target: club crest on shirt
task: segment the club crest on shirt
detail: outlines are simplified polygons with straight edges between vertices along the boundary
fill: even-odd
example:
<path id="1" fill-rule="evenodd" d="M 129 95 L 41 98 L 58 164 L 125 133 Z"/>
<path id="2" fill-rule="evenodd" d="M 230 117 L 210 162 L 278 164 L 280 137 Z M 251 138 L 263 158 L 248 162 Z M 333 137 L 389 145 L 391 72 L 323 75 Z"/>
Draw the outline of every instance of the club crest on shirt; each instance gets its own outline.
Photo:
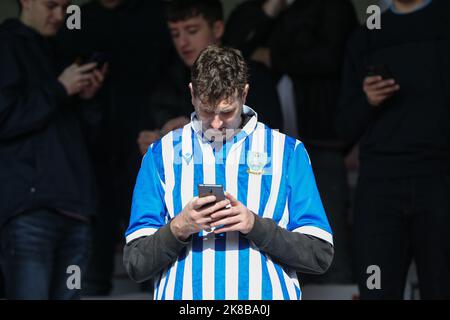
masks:
<path id="1" fill-rule="evenodd" d="M 264 167 L 267 165 L 268 161 L 268 157 L 267 153 L 248 151 L 247 156 L 247 162 L 248 168 L 247 172 L 251 174 L 255 174 L 260 175 L 264 173 Z"/>
<path id="2" fill-rule="evenodd" d="M 193 154 L 189 153 L 185 153 L 187 154 L 182 155 L 183 158 L 187 164 L 188 166 L 191 160 L 192 160 Z"/>

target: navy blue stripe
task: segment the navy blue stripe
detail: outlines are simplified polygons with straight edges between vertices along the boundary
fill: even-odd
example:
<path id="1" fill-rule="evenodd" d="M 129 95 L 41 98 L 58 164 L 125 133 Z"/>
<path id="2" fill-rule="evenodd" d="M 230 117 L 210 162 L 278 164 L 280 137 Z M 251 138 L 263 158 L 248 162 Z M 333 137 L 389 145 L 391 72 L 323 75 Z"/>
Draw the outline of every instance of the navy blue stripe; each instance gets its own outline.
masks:
<path id="1" fill-rule="evenodd" d="M 273 263 L 279 279 L 281 286 L 284 300 L 289 300 L 290 298 L 288 292 L 283 274 L 280 266 L 275 263 Z"/>
<path id="2" fill-rule="evenodd" d="M 203 262 L 202 258 L 203 252 L 202 254 L 203 248 L 203 238 L 198 236 L 198 234 L 194 234 L 192 240 L 193 238 L 192 253 L 192 275 L 193 279 L 192 283 L 193 293 L 193 300 L 203 300 L 202 289 L 203 291 L 202 280 Z"/>
<path id="3" fill-rule="evenodd" d="M 238 300 L 249 300 L 249 241 L 246 239 L 239 233 L 239 260 L 238 283 Z M 246 139 L 242 147 L 241 154 L 240 158 L 241 160 L 239 167 L 238 180 L 238 200 L 246 206 L 248 205 L 248 197 L 247 199 L 248 191 L 248 187 L 249 175 L 247 172 L 247 167 L 245 163 L 245 156 L 250 148 L 250 139 Z"/>
<path id="4" fill-rule="evenodd" d="M 294 285 L 297 299 L 298 301 L 301 297 L 301 292 L 299 288 L 295 285 Z"/>
<path id="5" fill-rule="evenodd" d="M 203 243 L 202 238 L 198 234 L 194 234 L 192 240 L 193 238 L 192 253 L 192 274 L 193 282 L 192 280 L 193 296 L 193 300 L 202 300 L 203 298 L 202 290 L 203 290 L 202 280 L 203 264 Z M 195 132 L 192 129 L 192 144 L 194 167 L 194 196 L 198 196 L 198 190 L 197 186 L 204 183 L 203 172 L 203 156 L 201 148 Z"/>
<path id="6" fill-rule="evenodd" d="M 226 235 L 227 234 L 224 233 L 216 235 L 215 246 L 215 300 L 225 300 L 226 262 L 226 256 L 225 252 L 226 248 Z M 215 159 L 216 163 L 215 168 L 216 184 L 223 185 L 224 190 L 226 190 L 225 167 L 225 147 L 222 147 L 221 151 L 215 152 Z"/>
<path id="7" fill-rule="evenodd" d="M 261 257 L 262 275 L 262 300 L 272 300 L 273 298 L 273 291 L 267 265 L 267 258 L 266 258 L 264 253 L 260 252 Z"/>
<path id="8" fill-rule="evenodd" d="M 269 163 L 264 167 L 265 172 L 262 177 L 261 182 L 259 211 L 258 215 L 263 216 L 264 211 L 268 201 L 270 195 L 272 180 L 272 175 L 273 167 L 272 169 L 273 162 L 272 157 L 273 143 L 273 139 L 272 130 L 266 126 L 265 129 L 265 138 L 264 149 L 267 154 Z"/>
<path id="9" fill-rule="evenodd" d="M 249 271 L 250 273 L 249 266 L 249 241 L 246 239 L 239 233 L 239 260 L 238 283 L 238 300 L 249 300 Z"/>
<path id="10" fill-rule="evenodd" d="M 175 284 L 174 293 L 174 300 L 181 300 L 182 298 L 183 284 L 184 272 L 185 262 L 187 250 L 188 249 L 184 248 L 181 253 L 178 259 L 178 264 L 176 272 Z"/>
<path id="11" fill-rule="evenodd" d="M 175 184 L 172 193 L 173 200 L 174 216 L 181 212 L 182 208 L 181 195 L 181 187 L 182 161 L 184 161 L 182 155 L 182 129 L 179 129 L 173 132 L 173 141 L 174 159 L 173 164 L 174 174 L 174 178 Z"/>
<path id="12" fill-rule="evenodd" d="M 163 292 L 162 295 L 161 300 L 165 300 L 165 296 L 167 287 L 169 281 L 169 277 L 173 266 L 173 263 L 172 266 L 170 266 L 167 272 L 166 276 L 166 280 L 164 286 Z"/>
<path id="13" fill-rule="evenodd" d="M 153 145 L 152 150 L 154 157 L 154 161 L 158 172 L 161 179 L 164 184 L 165 182 L 165 175 L 163 162 L 162 153 L 162 140 L 157 140 Z"/>
<path id="14" fill-rule="evenodd" d="M 279 187 L 278 195 L 272 219 L 277 223 L 281 220 L 286 204 L 287 200 L 286 189 L 286 179 L 282 179 L 287 175 L 288 167 L 288 162 L 291 154 L 294 149 L 295 145 L 295 139 L 285 139 L 285 142 L 283 154 L 283 160 L 281 172 L 281 179 Z"/>

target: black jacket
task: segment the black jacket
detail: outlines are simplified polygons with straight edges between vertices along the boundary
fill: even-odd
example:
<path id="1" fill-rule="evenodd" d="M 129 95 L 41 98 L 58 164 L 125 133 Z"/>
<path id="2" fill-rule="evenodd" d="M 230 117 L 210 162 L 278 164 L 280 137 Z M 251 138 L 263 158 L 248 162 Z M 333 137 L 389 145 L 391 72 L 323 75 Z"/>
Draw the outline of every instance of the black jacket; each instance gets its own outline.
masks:
<path id="1" fill-rule="evenodd" d="M 95 112 L 89 107 L 71 103 L 73 99 L 69 99 L 65 89 L 57 80 L 58 74 L 53 59 L 51 47 L 47 41 L 36 32 L 27 27 L 18 20 L 12 19 L 4 22 L 0 27 L 0 226 L 4 224 L 8 218 L 28 210 L 46 207 L 55 209 L 85 219 L 94 213 L 94 183 L 82 132 L 82 123 L 88 127 L 88 122 L 82 119 L 90 119 L 89 114 Z"/>
<path id="2" fill-rule="evenodd" d="M 103 87 L 97 96 L 97 102 L 102 104 L 102 116 L 97 128 L 100 137 L 97 143 L 88 144 L 98 184 L 99 201 L 103 209 L 112 206 L 114 210 L 106 209 L 109 215 L 115 212 L 114 216 L 128 215 L 134 184 L 140 163 L 140 155 L 137 143 L 138 134 L 148 123 L 143 121 L 148 103 L 148 97 L 158 83 L 175 53 L 165 19 L 163 0 L 124 0 L 120 6 L 111 10 L 104 7 L 97 1 L 90 1 L 82 6 L 82 25 L 80 30 L 69 30 L 63 27 L 56 40 L 59 56 L 64 58 L 68 64 L 77 58 L 88 59 L 95 52 L 102 52 L 109 60 L 109 70 Z"/>
<path id="3" fill-rule="evenodd" d="M 57 46 L 60 56 L 64 56 L 67 62 L 72 62 L 76 58 L 88 59 L 94 52 L 101 52 L 107 55 L 109 62 L 109 71 L 100 100 L 104 103 L 104 115 L 100 128 L 103 138 L 101 144 L 93 147 L 95 160 L 103 166 L 105 154 L 111 159 L 116 175 L 129 170 L 130 155 L 134 153 L 138 154 L 138 147 L 136 141 L 139 133 L 143 128 L 142 118 L 148 104 L 148 97 L 158 84 L 175 54 L 166 23 L 164 13 L 164 0 L 125 0 L 120 6 L 112 10 L 106 9 L 97 1 L 91 1 L 82 6 L 82 26 L 80 30 L 70 30 L 63 28 L 57 38 Z"/>
<path id="4" fill-rule="evenodd" d="M 191 81 L 190 74 L 190 70 L 178 58 L 160 82 L 151 96 L 150 99 L 146 117 L 147 121 L 146 129 L 160 129 L 169 119 L 180 116 L 185 116 L 189 118 L 194 109 L 191 100 L 191 95 L 188 85 Z M 267 68 L 262 64 L 251 61 L 248 62 L 249 72 L 249 83 L 250 87 L 246 103 L 249 106 L 257 112 L 259 121 L 263 122 L 273 129 L 282 129 L 282 120 L 281 109 L 275 85 Z"/>
<path id="5" fill-rule="evenodd" d="M 263 0 L 251 0 L 243 3 L 232 13 L 226 26 L 225 43 L 239 47 L 248 58 L 257 47 L 268 47 L 271 52 L 271 62 L 273 71 L 277 74 L 287 74 L 291 77 L 294 86 L 297 109 L 299 135 L 303 142 L 335 143 L 337 138 L 334 126 L 335 115 L 340 88 L 341 68 L 343 61 L 346 41 L 351 32 L 358 24 L 353 6 L 349 0 L 296 0 L 289 8 L 274 19 L 266 15 L 262 8 Z"/>
<path id="6" fill-rule="evenodd" d="M 381 30 L 372 30 L 362 27 L 353 34 L 348 44 L 340 109 L 337 120 L 337 128 L 342 138 L 351 143 L 360 142 L 360 175 L 374 178 L 413 177 L 427 175 L 450 174 L 450 23 L 446 13 L 450 8 L 449 1 L 433 0 L 427 7 L 409 14 L 394 14 L 390 9 L 381 16 L 382 26 Z M 366 66 L 386 64 L 401 89 L 397 93 L 378 107 L 370 106 L 361 86 L 366 75 Z"/>

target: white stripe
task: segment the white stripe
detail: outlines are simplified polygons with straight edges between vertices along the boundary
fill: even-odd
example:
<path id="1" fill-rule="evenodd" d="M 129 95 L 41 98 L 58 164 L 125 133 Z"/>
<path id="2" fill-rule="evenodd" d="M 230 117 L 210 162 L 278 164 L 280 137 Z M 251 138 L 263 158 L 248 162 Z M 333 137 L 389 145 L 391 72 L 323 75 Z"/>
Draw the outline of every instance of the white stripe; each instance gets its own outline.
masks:
<path id="1" fill-rule="evenodd" d="M 191 125 L 187 125 L 183 128 L 182 139 L 182 163 L 181 186 L 181 196 L 182 208 L 193 198 L 194 190 L 194 163 L 192 147 L 191 130 Z M 190 155 L 190 158 L 184 158 L 188 155 Z"/>
<path id="2" fill-rule="evenodd" d="M 297 232 L 314 236 L 321 239 L 326 241 L 333 245 L 333 239 L 332 235 L 328 232 L 324 230 L 317 227 L 311 226 L 303 226 L 293 230 L 293 232 Z"/>
<path id="3" fill-rule="evenodd" d="M 202 268 L 202 295 L 204 300 L 213 300 L 215 297 L 215 234 L 211 233 L 207 237 L 205 232 L 203 232 L 204 238 L 203 237 Z M 215 158 L 211 146 L 200 141 L 200 144 L 202 148 L 203 156 L 203 164 L 204 184 L 215 184 Z"/>
<path id="4" fill-rule="evenodd" d="M 272 300 L 284 300 L 283 294 L 281 286 L 280 280 L 276 271 L 274 264 L 268 255 L 265 255 L 267 263 L 268 271 L 270 279 L 272 286 L 272 291 L 273 293 Z"/>
<path id="5" fill-rule="evenodd" d="M 169 268 L 170 270 L 170 265 L 168 268 L 166 268 L 162 276 L 162 278 L 159 285 L 158 292 L 157 300 L 161 300 L 162 298 L 163 293 L 166 281 L 167 281 L 167 276 Z"/>
<path id="6" fill-rule="evenodd" d="M 164 168 L 166 188 L 165 193 L 165 203 L 170 217 L 173 218 L 175 213 L 174 214 L 173 197 L 173 191 L 175 183 L 174 170 L 173 166 L 174 162 L 173 137 L 173 132 L 169 132 L 167 135 L 162 138 L 162 155 Z"/>
<path id="7" fill-rule="evenodd" d="M 262 300 L 262 272 L 261 257 L 262 253 L 257 249 L 255 244 L 250 241 L 249 254 L 249 300 Z"/>
<path id="8" fill-rule="evenodd" d="M 249 300 L 262 300 L 262 275 L 261 254 L 252 241 L 250 242 L 249 255 Z M 261 185 L 262 175 L 249 174 L 248 188 L 247 193 L 247 207 L 257 215 L 259 211 L 261 190 Z M 251 150 L 253 152 L 264 152 L 264 145 L 265 133 L 264 124 L 258 123 L 257 129 L 253 132 Z"/>
<path id="9" fill-rule="evenodd" d="M 225 269 L 225 299 L 227 300 L 238 299 L 239 277 L 238 278 L 239 262 L 239 232 L 228 232 L 226 235 L 226 249 L 225 253 L 226 255 L 225 260 L 226 264 Z M 239 162 L 243 145 L 241 142 L 237 147 L 233 148 L 236 144 L 232 147 L 227 157 L 226 164 L 226 181 L 227 191 L 236 198 L 238 197 L 238 182 Z"/>
<path id="10" fill-rule="evenodd" d="M 300 292 L 300 296 L 295 299 L 297 300 L 301 300 L 301 289 L 298 278 L 297 274 L 295 270 L 290 270 L 290 272 L 289 276 L 292 280 L 294 284 L 295 288 L 297 288 Z"/>
<path id="11" fill-rule="evenodd" d="M 277 224 L 281 227 L 287 229 L 287 226 L 289 222 L 289 216 L 288 201 L 286 201 L 286 203 L 282 217 L 280 220 L 281 221 Z"/>
<path id="12" fill-rule="evenodd" d="M 271 186 L 270 195 L 266 206 L 264 212 L 263 217 L 273 218 L 273 216 L 278 196 L 279 186 L 280 186 L 281 174 L 283 163 L 285 137 L 284 135 L 272 130 L 273 138 L 272 161 L 272 182 Z"/>
<path id="13" fill-rule="evenodd" d="M 247 198 L 247 206 L 250 210 L 256 214 L 258 214 L 259 210 L 261 191 L 261 185 L 262 175 L 258 174 L 253 174 L 249 173 L 248 187 Z M 264 126 L 260 123 L 259 123 L 253 134 L 252 139 L 252 144 L 250 148 L 251 152 L 264 152 L 264 145 L 265 133 Z M 259 190 L 259 193 L 254 191 Z M 248 155 L 245 155 L 246 159 Z"/>
<path id="14" fill-rule="evenodd" d="M 184 268 L 183 281 L 182 299 L 185 300 L 191 300 L 193 299 L 192 272 L 192 241 L 186 248 L 187 255 L 186 255 Z"/>
<path id="15" fill-rule="evenodd" d="M 167 286 L 166 289 L 165 300 L 173 300 L 174 298 L 174 294 L 176 275 L 178 267 L 178 258 L 170 269 L 171 269 L 171 271 L 168 280 Z"/>
<path id="16" fill-rule="evenodd" d="M 191 125 L 189 124 L 183 128 L 182 139 L 182 163 L 181 186 L 181 196 L 182 208 L 184 208 L 194 195 L 194 159 L 192 147 L 192 142 Z M 183 277 L 182 298 L 184 300 L 192 300 L 193 295 L 192 280 L 192 242 L 186 247 L 186 254 Z"/>
<path id="17" fill-rule="evenodd" d="M 156 228 L 141 228 L 128 235 L 126 238 L 126 243 L 132 242 L 131 241 L 144 236 L 150 236 L 154 234 L 158 229 Z"/>
<path id="18" fill-rule="evenodd" d="M 286 286 L 289 296 L 290 300 L 297 300 L 297 298 L 294 283 L 292 278 L 287 274 L 283 268 L 281 268 L 282 270 L 283 276 Z"/>

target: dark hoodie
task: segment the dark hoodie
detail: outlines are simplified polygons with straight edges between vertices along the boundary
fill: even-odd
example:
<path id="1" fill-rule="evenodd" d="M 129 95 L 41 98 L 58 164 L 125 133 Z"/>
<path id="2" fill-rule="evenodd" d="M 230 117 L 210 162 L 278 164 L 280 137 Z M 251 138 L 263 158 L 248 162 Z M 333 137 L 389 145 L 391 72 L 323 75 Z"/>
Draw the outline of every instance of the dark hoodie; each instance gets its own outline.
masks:
<path id="1" fill-rule="evenodd" d="M 74 103 L 74 99 L 69 99 L 66 90 L 57 79 L 58 73 L 55 66 L 51 48 L 45 38 L 16 19 L 10 19 L 0 25 L 0 226 L 4 225 L 8 218 L 32 209 L 45 208 L 54 209 L 80 219 L 87 220 L 94 211 L 94 185 L 87 153 L 82 132 L 82 123 L 87 124 L 86 120 L 95 120 L 91 117 L 95 112 L 95 108 Z"/>

